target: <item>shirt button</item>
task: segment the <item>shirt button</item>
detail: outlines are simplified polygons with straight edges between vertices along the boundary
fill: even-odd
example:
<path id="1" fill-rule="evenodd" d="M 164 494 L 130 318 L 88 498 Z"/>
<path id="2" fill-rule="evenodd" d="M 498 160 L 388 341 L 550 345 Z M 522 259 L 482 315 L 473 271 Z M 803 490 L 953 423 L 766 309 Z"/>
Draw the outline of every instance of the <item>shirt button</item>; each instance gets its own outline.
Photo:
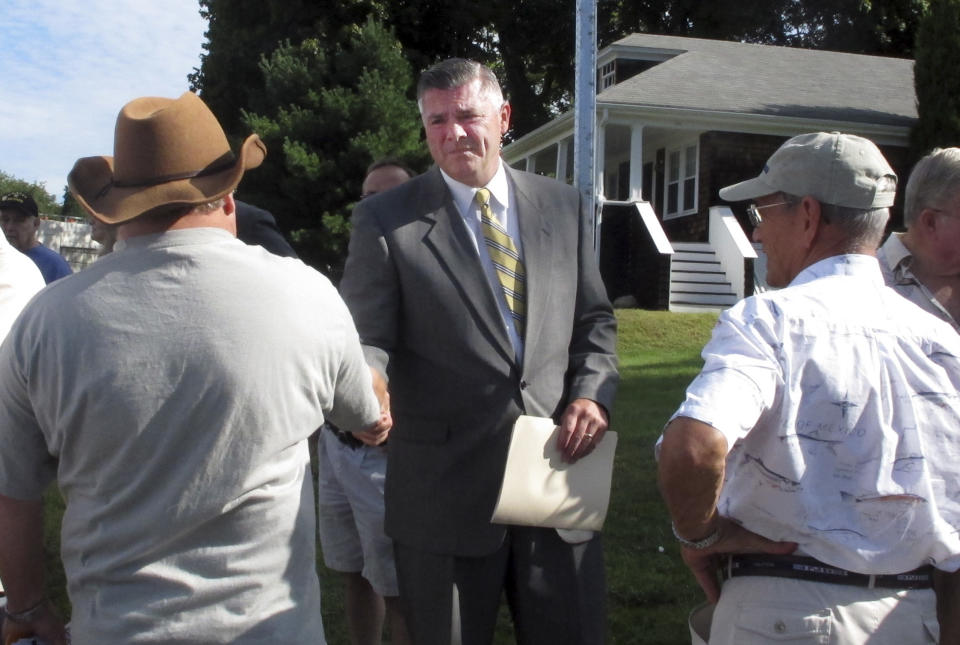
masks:
<path id="1" fill-rule="evenodd" d="M 780 633 L 785 633 L 787 628 L 785 624 L 781 619 L 775 622 L 774 628 L 775 632 Z"/>

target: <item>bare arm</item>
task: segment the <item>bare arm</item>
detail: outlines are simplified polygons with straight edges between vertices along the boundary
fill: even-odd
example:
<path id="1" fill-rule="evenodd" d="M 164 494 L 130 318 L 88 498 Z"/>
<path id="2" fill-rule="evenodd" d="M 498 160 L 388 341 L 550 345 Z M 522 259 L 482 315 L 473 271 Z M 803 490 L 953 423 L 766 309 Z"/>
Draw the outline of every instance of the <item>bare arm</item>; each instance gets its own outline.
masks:
<path id="1" fill-rule="evenodd" d="M 943 645 L 960 643 L 960 571 L 950 573 L 935 569 L 933 578 L 934 588 L 937 600 L 937 615 L 940 628 L 940 641 Z"/>
<path id="2" fill-rule="evenodd" d="M 5 623 L 4 631 L 26 631 L 55 644 L 66 643 L 62 622 L 45 599 L 43 565 L 43 509 L 41 501 L 23 501 L 0 495 L 0 573 L 8 599 L 7 611 L 14 614 L 24 612 L 40 605 L 41 609 L 35 613 L 35 619 L 25 624 L 15 624 L 8 619 Z"/>
<path id="3" fill-rule="evenodd" d="M 679 416 L 671 422 L 664 433 L 659 456 L 659 481 L 660 489 L 678 533 L 685 538 L 693 540 L 707 536 L 715 530 L 718 516 L 716 505 L 722 487 L 727 449 L 727 442 L 723 434 L 711 426 L 696 420 Z"/>
<path id="4" fill-rule="evenodd" d="M 682 548 L 682 557 L 711 602 L 719 600 L 720 586 L 717 577 L 719 554 L 763 552 L 785 554 L 793 552 L 797 545 L 789 542 L 775 542 L 758 535 L 719 515 L 716 506 L 722 488 L 727 450 L 727 441 L 723 434 L 711 426 L 691 418 L 679 417 L 671 422 L 664 433 L 659 460 L 659 486 L 678 534 L 687 540 L 696 541 L 718 532 L 720 538 L 711 546 L 704 549 Z"/>

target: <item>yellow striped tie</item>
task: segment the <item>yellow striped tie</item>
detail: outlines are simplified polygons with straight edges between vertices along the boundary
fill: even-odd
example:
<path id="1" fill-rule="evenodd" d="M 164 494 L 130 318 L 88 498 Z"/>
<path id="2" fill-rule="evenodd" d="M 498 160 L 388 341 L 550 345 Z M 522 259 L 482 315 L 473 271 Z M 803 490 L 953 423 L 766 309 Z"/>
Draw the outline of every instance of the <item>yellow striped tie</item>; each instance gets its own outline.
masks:
<path id="1" fill-rule="evenodd" d="M 504 293 L 507 305 L 511 313 L 518 335 L 523 339 L 525 326 L 525 269 L 516 246 L 507 232 L 494 217 L 490 204 L 490 190 L 482 188 L 476 191 L 476 200 L 480 208 L 482 227 L 487 249 L 495 267 L 498 278 Z"/>

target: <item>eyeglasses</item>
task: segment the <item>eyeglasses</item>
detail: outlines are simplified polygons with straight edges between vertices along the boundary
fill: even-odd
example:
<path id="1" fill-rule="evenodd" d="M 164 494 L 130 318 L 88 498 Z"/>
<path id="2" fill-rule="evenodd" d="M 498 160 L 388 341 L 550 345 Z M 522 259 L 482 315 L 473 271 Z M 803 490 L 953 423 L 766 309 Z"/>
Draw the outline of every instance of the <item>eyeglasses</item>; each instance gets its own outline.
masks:
<path id="1" fill-rule="evenodd" d="M 752 225 L 755 227 L 759 226 L 762 220 L 759 210 L 776 206 L 789 205 L 792 203 L 787 201 L 759 206 L 752 204 L 748 205 L 746 211 Z"/>

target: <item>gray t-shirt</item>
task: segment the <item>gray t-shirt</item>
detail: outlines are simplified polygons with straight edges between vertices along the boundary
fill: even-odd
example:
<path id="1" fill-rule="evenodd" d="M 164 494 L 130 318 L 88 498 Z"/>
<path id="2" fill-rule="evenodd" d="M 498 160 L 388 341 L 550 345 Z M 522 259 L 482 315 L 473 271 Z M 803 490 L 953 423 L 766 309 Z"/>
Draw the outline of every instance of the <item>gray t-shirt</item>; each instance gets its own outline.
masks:
<path id="1" fill-rule="evenodd" d="M 295 259 L 276 257 L 258 247 L 246 246 L 221 229 L 189 229 L 130 239 L 80 273 L 53 283 L 24 310 L 0 351 L 0 494 L 35 500 L 56 476 L 67 503 L 62 532 L 62 552 L 73 610 L 73 643 L 266 643 L 323 643 L 318 580 L 315 571 L 315 519 L 306 438 L 327 419 L 348 430 L 375 422 L 379 412 L 352 320 L 330 281 Z"/>

